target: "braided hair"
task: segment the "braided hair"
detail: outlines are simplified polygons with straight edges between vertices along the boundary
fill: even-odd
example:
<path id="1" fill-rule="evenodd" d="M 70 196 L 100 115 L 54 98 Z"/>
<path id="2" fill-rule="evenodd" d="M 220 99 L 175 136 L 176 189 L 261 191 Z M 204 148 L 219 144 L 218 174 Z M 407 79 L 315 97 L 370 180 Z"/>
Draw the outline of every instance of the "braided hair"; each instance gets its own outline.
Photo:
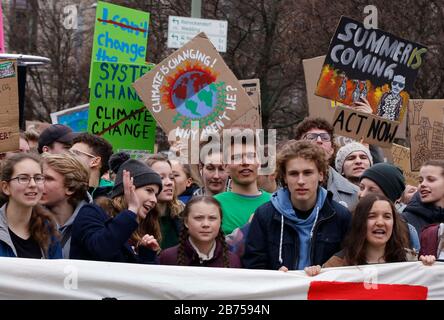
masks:
<path id="1" fill-rule="evenodd" d="M 185 221 L 188 217 L 192 207 L 195 204 L 201 202 L 214 205 L 217 207 L 220 214 L 220 219 L 222 222 L 222 210 L 220 205 L 218 201 L 212 197 L 208 196 L 198 196 L 193 198 L 186 204 L 185 208 L 181 214 L 181 218 Z M 179 241 L 177 259 L 177 265 L 187 265 L 188 262 L 186 258 L 185 251 L 185 244 L 188 239 L 189 235 L 188 229 L 185 225 L 182 229 L 179 237 Z M 220 243 L 223 247 L 223 267 L 228 268 L 230 267 L 229 258 L 229 253 L 228 246 L 225 240 L 225 237 L 221 228 L 215 240 Z"/>

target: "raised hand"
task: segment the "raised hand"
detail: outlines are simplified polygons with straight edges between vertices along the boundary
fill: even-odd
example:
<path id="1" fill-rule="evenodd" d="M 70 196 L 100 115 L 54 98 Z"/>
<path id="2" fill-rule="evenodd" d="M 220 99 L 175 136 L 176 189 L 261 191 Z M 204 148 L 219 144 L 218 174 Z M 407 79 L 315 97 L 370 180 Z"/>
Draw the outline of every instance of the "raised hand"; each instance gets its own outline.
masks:
<path id="1" fill-rule="evenodd" d="M 130 172 L 126 170 L 123 170 L 123 179 L 124 195 L 126 202 L 128 205 L 128 210 L 132 211 L 137 214 L 141 205 L 140 201 L 136 193 L 135 192 L 135 187 L 133 183 L 133 179 L 134 178 L 130 177 Z"/>

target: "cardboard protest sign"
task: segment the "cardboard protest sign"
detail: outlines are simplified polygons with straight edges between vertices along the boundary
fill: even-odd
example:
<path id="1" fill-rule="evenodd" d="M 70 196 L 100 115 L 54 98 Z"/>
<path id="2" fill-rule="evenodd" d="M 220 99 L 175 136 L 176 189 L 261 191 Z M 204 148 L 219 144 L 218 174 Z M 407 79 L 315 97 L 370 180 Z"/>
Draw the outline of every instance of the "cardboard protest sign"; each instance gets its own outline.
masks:
<path id="1" fill-rule="evenodd" d="M 411 100 L 409 104 L 409 117 L 408 117 L 411 158 L 411 163 L 412 171 L 418 171 L 423 163 L 428 160 L 437 159 L 444 159 L 444 99 L 439 100 Z"/>
<path id="2" fill-rule="evenodd" d="M 399 126 L 399 122 L 389 121 L 380 117 L 375 116 L 371 114 L 359 112 L 350 107 L 337 106 L 336 109 L 333 122 L 334 130 L 335 134 L 353 138 L 358 141 L 362 140 L 367 143 L 378 145 L 382 147 L 390 147 L 396 135 L 397 130 Z"/>
<path id="3" fill-rule="evenodd" d="M 303 64 L 305 79 L 307 93 L 308 109 L 308 113 L 310 117 L 321 117 L 330 122 L 332 121 L 334 116 L 335 110 L 335 102 L 315 95 L 315 92 L 319 75 L 321 73 L 323 64 L 324 64 L 325 56 L 320 56 L 310 59 L 303 59 Z"/>
<path id="4" fill-rule="evenodd" d="M 317 95 L 350 105 L 364 97 L 368 100 L 375 114 L 392 121 L 401 121 L 407 109 L 409 96 L 412 90 L 418 70 L 423 61 L 427 48 L 419 44 L 405 40 L 378 29 L 366 29 L 362 23 L 346 17 L 342 17 L 330 45 L 316 90 Z"/>
<path id="5" fill-rule="evenodd" d="M 192 121 L 198 122 L 203 135 L 213 133 L 225 128 L 229 128 L 233 122 L 253 108 L 253 104 L 242 86 L 204 33 L 200 33 L 188 43 L 161 62 L 150 72 L 134 83 L 136 90 L 146 106 L 167 135 L 174 130 L 177 136 L 196 137 L 196 129 L 191 130 Z"/>
<path id="6" fill-rule="evenodd" d="M 410 153 L 410 148 L 405 147 L 397 144 L 393 144 L 391 149 L 392 157 L 393 164 L 394 164 L 403 170 L 404 176 L 406 179 L 406 184 L 412 185 L 414 186 L 418 185 L 418 176 L 419 176 L 418 172 L 411 172 Z"/>
<path id="7" fill-rule="evenodd" d="M 50 114 L 52 123 L 55 124 L 61 124 L 65 125 L 69 127 L 76 132 L 80 132 L 87 131 L 88 125 L 88 116 L 89 104 L 82 105 L 52 113 Z"/>
<path id="8" fill-rule="evenodd" d="M 247 80 L 240 80 L 240 82 L 245 91 L 253 102 L 254 107 L 251 109 L 232 124 L 233 127 L 237 127 L 245 129 L 260 129 L 262 128 L 260 92 L 260 84 L 259 79 L 251 79 Z"/>
<path id="9" fill-rule="evenodd" d="M 19 150 L 19 109 L 18 90 L 17 69 L 17 65 L 16 61 L 6 60 L 0 60 L 0 152 L 14 151 Z"/>
<path id="10" fill-rule="evenodd" d="M 154 120 L 143 104 L 139 97 L 132 86 L 132 83 L 151 69 L 153 65 L 137 65 L 114 63 L 98 62 L 94 62 L 92 68 L 92 78 L 90 96 L 90 105 L 88 119 L 88 132 L 102 136 L 112 144 L 115 151 L 125 149 L 126 151 L 131 150 L 144 150 L 150 153 L 153 152 L 155 137 L 155 124 Z"/>
<path id="11" fill-rule="evenodd" d="M 148 37 L 149 23 L 150 14 L 149 13 L 99 1 L 97 5 L 93 44 L 92 55 L 92 62 L 96 61 L 100 61 L 118 63 L 144 64 L 146 60 L 146 53 Z"/>

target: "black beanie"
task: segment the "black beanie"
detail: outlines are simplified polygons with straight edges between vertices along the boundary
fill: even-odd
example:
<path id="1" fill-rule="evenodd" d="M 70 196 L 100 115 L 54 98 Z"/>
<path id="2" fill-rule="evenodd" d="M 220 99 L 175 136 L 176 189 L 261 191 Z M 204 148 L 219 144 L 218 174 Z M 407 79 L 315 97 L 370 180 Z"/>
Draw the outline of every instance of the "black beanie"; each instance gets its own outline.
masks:
<path id="1" fill-rule="evenodd" d="M 113 173 L 117 173 L 119 168 L 123 163 L 131 158 L 129 154 L 125 152 L 119 152 L 111 155 L 111 156 L 109 159 L 108 164 L 110 169 Z"/>
<path id="2" fill-rule="evenodd" d="M 123 183 L 123 170 L 126 170 L 130 172 L 130 176 L 133 178 L 133 185 L 137 188 L 147 185 L 154 184 L 159 186 L 159 194 L 162 189 L 162 182 L 161 177 L 146 164 L 140 161 L 134 159 L 130 159 L 121 164 L 116 176 L 115 183 L 111 193 L 111 198 L 113 198 L 124 194 Z"/>
<path id="3" fill-rule="evenodd" d="M 378 163 L 364 171 L 360 179 L 367 178 L 371 180 L 378 185 L 387 197 L 393 202 L 394 202 L 400 198 L 405 189 L 405 179 L 402 170 L 396 166 L 388 163 Z"/>

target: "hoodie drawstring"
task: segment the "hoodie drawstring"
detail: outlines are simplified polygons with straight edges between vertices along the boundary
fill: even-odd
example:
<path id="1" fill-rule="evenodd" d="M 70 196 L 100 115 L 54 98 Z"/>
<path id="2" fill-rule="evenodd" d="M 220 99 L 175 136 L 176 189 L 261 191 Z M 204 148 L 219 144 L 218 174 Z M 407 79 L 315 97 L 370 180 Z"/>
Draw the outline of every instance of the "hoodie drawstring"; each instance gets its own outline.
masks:
<path id="1" fill-rule="evenodd" d="M 281 230 L 280 237 L 279 254 L 279 262 L 282 266 L 283 261 L 282 257 L 282 253 L 283 237 L 284 220 L 284 218 L 282 214 L 281 217 Z"/>

